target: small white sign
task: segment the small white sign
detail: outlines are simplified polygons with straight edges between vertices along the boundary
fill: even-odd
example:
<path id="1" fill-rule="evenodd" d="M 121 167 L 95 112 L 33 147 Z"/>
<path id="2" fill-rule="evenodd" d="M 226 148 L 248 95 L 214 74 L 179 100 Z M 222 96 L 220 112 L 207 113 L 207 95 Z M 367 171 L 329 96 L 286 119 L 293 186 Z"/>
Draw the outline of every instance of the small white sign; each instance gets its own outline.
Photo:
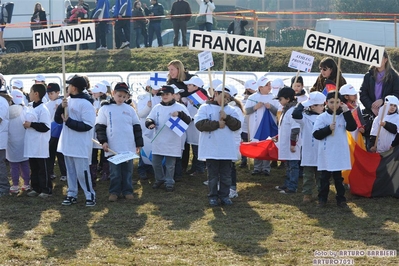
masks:
<path id="1" fill-rule="evenodd" d="M 87 24 L 82 24 L 71 26 L 50 28 L 48 29 L 36 30 L 32 31 L 33 37 L 33 48 L 36 49 L 55 47 L 61 46 L 62 44 L 67 45 L 90 43 L 95 42 L 96 38 L 95 33 L 95 23 L 89 23 Z"/>
<path id="2" fill-rule="evenodd" d="M 108 161 L 116 165 L 120 164 L 120 163 L 134 159 L 140 158 L 139 157 L 136 153 L 132 152 L 124 152 L 122 153 L 118 153 L 117 155 L 111 156 L 112 157 L 108 158 Z"/>
<path id="3" fill-rule="evenodd" d="M 261 38 L 238 35 L 217 33 L 204 31 L 191 30 L 190 33 L 189 49 L 205 51 L 209 51 L 240 55 L 249 56 L 260 57 L 264 57 L 265 52 L 266 38 Z"/>
<path id="4" fill-rule="evenodd" d="M 310 73 L 311 71 L 314 60 L 314 57 L 306 54 L 301 53 L 294 51 L 292 51 L 292 52 L 288 66 L 288 67 L 301 71 Z"/>
<path id="5" fill-rule="evenodd" d="M 381 47 L 344 38 L 311 30 L 307 30 L 304 41 L 303 47 L 304 49 L 329 55 L 339 57 L 345 59 L 379 67 L 383 59 L 384 47 Z"/>
<path id="6" fill-rule="evenodd" d="M 202 71 L 209 69 L 214 66 L 214 62 L 212 54 L 210 51 L 205 51 L 198 54 L 199 64 L 199 70 Z"/>

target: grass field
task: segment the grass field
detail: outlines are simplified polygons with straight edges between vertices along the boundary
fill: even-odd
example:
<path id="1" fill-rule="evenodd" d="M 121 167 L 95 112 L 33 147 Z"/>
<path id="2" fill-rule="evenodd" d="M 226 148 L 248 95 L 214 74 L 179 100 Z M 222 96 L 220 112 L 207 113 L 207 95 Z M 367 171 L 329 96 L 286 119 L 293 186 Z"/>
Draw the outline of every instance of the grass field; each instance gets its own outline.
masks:
<path id="1" fill-rule="evenodd" d="M 0 198 L 0 265 L 312 265 L 315 259 L 333 258 L 329 253 L 344 250 L 366 252 L 370 250 L 397 250 L 399 241 L 398 199 L 389 198 L 368 199 L 352 196 L 347 192 L 350 211 L 343 211 L 335 206 L 334 192 L 330 194 L 329 203 L 325 209 L 317 209 L 314 204 L 302 204 L 302 194 L 282 195 L 274 187 L 281 184 L 284 178 L 283 170 L 273 169 L 270 177 L 250 175 L 248 170 L 238 169 L 238 198 L 234 199 L 234 206 L 208 208 L 207 187 L 202 184 L 206 177 L 193 177 L 185 176 L 182 182 L 177 183 L 173 193 L 152 189 L 150 184 L 139 184 L 135 186 L 135 201 L 118 200 L 115 204 L 108 202 L 108 181 L 97 183 L 97 206 L 90 208 L 84 206 L 83 195 L 79 194 L 78 204 L 70 206 L 61 206 L 66 188 L 66 182 L 55 181 L 54 196 L 48 199 L 28 198 L 25 194 Z M 353 259 L 354 265 L 399 265 L 399 257 L 371 257 L 360 253 L 341 256 L 336 259 Z"/>

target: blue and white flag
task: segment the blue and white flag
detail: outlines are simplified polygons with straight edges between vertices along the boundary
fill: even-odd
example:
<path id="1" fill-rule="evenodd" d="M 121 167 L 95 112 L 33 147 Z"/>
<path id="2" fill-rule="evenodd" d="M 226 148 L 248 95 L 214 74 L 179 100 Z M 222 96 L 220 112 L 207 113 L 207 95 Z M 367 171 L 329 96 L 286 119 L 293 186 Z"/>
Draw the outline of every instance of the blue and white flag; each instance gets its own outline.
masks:
<path id="1" fill-rule="evenodd" d="M 164 85 L 166 85 L 167 79 L 167 74 L 160 73 L 156 72 L 154 72 L 150 74 L 150 78 L 151 86 L 153 89 L 158 89 Z"/>
<path id="2" fill-rule="evenodd" d="M 168 121 L 164 124 L 167 126 L 175 133 L 180 137 L 182 136 L 187 129 L 188 127 L 188 125 L 178 117 L 170 117 Z"/>

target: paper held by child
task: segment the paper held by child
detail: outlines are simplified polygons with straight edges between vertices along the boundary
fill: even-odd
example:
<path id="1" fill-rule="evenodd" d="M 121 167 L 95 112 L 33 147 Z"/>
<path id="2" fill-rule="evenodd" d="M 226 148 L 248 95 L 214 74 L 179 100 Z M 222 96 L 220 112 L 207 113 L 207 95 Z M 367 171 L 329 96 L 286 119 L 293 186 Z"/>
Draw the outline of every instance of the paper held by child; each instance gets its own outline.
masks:
<path id="1" fill-rule="evenodd" d="M 140 156 L 135 153 L 130 151 L 120 153 L 116 153 L 116 152 L 110 149 L 108 149 L 109 151 L 110 152 L 114 154 L 114 156 L 109 157 L 107 160 L 112 163 L 116 165 L 121 164 L 119 163 L 125 162 L 129 160 L 140 158 L 138 157 Z M 100 146 L 102 146 L 97 140 L 93 139 L 92 140 L 93 142 Z"/>

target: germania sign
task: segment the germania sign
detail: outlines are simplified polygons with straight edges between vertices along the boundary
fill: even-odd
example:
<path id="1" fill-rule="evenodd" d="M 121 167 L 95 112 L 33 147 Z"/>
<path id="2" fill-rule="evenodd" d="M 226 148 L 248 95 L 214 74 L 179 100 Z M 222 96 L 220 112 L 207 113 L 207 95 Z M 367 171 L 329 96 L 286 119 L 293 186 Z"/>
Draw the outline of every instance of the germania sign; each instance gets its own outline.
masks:
<path id="1" fill-rule="evenodd" d="M 67 45 L 90 43 L 95 42 L 95 26 L 94 22 L 89 24 L 83 24 L 71 26 L 63 27 L 49 28 L 51 29 L 36 30 L 32 32 L 33 36 L 33 48 L 37 49 L 61 46 L 62 44 Z"/>
<path id="2" fill-rule="evenodd" d="M 381 47 L 365 43 L 359 42 L 353 40 L 340 37 L 315 31 L 307 30 L 303 46 L 304 49 L 325 54 L 332 56 L 340 57 L 340 58 L 358 62 L 379 67 L 381 64 L 384 51 L 384 47 Z"/>
<path id="3" fill-rule="evenodd" d="M 205 51 L 220 52 L 230 54 L 242 55 L 249 56 L 260 57 L 264 57 L 265 49 L 266 39 L 262 38 L 251 37 L 245 36 L 228 34 L 216 33 L 204 31 L 196 31 L 192 30 L 190 33 L 189 49 Z"/>

